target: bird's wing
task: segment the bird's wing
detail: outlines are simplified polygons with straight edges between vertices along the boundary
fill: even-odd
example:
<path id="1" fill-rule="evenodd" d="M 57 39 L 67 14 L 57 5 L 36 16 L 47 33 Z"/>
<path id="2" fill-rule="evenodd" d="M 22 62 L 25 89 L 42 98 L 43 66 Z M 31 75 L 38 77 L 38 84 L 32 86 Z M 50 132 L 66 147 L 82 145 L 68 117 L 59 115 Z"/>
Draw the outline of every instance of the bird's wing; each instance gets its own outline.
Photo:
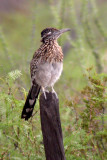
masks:
<path id="1" fill-rule="evenodd" d="M 31 61 L 30 65 L 31 79 L 35 76 L 38 68 L 38 66 L 40 63 L 41 59 L 41 55 L 39 50 L 37 51 L 36 51 L 34 55 L 32 60 Z"/>

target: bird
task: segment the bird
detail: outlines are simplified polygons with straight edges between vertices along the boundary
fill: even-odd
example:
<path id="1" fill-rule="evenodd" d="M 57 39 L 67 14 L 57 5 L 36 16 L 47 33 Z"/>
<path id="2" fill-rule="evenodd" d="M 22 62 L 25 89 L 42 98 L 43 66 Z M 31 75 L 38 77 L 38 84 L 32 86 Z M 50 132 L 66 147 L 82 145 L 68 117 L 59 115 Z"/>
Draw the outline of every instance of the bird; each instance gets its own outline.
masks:
<path id="1" fill-rule="evenodd" d="M 40 91 L 44 94 L 45 100 L 46 98 L 46 92 L 47 87 L 50 87 L 53 93 L 54 93 L 57 95 L 53 87 L 54 87 L 54 85 L 60 77 L 63 69 L 63 54 L 62 50 L 57 41 L 60 36 L 64 33 L 71 30 L 72 29 L 67 28 L 63 29 L 49 28 L 45 28 L 41 33 L 41 43 L 42 43 L 40 47 L 34 54 L 30 64 L 31 82 L 31 87 L 28 93 L 28 95 L 25 103 L 23 109 L 21 116 L 22 119 L 28 120 L 32 115 L 36 101 L 40 92 Z"/>

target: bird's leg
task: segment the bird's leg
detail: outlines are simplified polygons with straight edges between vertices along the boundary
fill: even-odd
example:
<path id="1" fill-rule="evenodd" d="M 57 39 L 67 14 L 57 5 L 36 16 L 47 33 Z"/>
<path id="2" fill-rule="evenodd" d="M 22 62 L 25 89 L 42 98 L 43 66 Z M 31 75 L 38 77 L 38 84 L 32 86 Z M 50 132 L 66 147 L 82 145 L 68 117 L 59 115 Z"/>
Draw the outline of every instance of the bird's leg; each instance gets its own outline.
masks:
<path id="1" fill-rule="evenodd" d="M 56 93 L 52 85 L 51 90 L 52 88 L 52 93 Z"/>
<path id="2" fill-rule="evenodd" d="M 58 98 L 57 94 L 54 89 L 52 85 L 51 90 L 52 88 L 52 94 L 53 92 L 56 96 Z"/>
<path id="3" fill-rule="evenodd" d="M 49 90 L 45 88 L 45 92 L 49 93 Z"/>
<path id="4" fill-rule="evenodd" d="M 44 95 L 45 99 L 47 99 L 46 95 L 45 91 L 46 92 L 44 87 L 41 87 L 41 90 Z"/>

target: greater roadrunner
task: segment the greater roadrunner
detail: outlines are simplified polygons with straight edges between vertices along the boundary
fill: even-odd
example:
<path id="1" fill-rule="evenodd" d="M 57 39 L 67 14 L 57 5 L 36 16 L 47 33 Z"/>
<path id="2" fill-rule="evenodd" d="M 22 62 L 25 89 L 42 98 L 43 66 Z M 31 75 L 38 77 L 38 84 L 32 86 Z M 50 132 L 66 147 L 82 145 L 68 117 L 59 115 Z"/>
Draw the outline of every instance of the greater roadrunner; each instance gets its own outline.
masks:
<path id="1" fill-rule="evenodd" d="M 38 97 L 40 90 L 41 89 L 44 94 L 44 95 L 46 99 L 46 95 L 45 92 L 47 87 L 51 87 L 52 88 L 52 92 L 55 92 L 53 88 L 53 87 L 55 83 L 59 78 L 62 72 L 63 66 L 63 53 L 61 47 L 58 45 L 57 40 L 64 32 L 70 31 L 70 29 L 63 29 L 59 30 L 54 28 L 45 28 L 41 33 L 41 37 L 42 37 L 41 41 L 42 43 L 39 49 L 35 52 L 32 60 L 30 64 L 31 77 L 32 85 L 29 91 L 24 107 L 22 113 L 21 118 L 25 118 L 23 119 L 28 120 L 32 115 L 32 114 L 36 100 Z"/>

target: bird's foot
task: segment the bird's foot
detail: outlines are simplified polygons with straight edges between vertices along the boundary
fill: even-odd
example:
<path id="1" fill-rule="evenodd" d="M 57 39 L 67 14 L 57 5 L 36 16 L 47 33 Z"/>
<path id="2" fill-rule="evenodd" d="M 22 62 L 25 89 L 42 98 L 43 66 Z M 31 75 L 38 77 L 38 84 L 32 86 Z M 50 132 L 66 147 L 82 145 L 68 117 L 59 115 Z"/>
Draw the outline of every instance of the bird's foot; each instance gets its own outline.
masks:
<path id="1" fill-rule="evenodd" d="M 54 93 L 58 100 L 58 96 L 53 87 L 52 88 L 52 93 Z"/>
<path id="2" fill-rule="evenodd" d="M 45 98 L 46 99 L 47 99 L 45 90 L 43 93 Z"/>
<path id="3" fill-rule="evenodd" d="M 46 94 L 46 92 L 50 92 L 44 89 L 46 88 L 42 87 L 41 90 L 44 95 L 45 99 L 47 99 Z"/>
<path id="4" fill-rule="evenodd" d="M 49 90 L 45 89 L 45 92 L 49 93 Z"/>

